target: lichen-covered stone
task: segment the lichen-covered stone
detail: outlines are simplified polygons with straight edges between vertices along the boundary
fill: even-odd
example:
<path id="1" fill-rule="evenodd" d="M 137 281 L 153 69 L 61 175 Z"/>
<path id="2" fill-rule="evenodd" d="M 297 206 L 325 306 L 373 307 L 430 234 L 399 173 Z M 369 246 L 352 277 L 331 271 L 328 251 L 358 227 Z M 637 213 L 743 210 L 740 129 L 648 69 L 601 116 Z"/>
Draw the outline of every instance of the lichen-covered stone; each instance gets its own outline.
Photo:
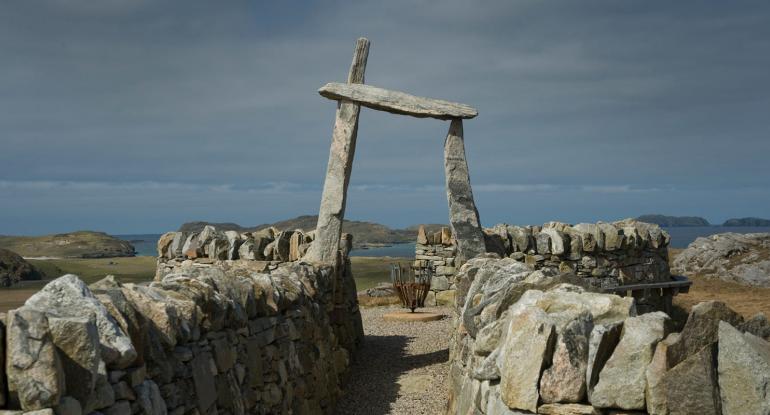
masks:
<path id="1" fill-rule="evenodd" d="M 718 331 L 719 346 L 718 355 L 718 377 L 723 413 L 728 414 L 750 413 L 763 414 L 770 413 L 770 343 L 759 338 L 749 333 L 742 333 L 726 322 L 719 322 Z"/>
<path id="2" fill-rule="evenodd" d="M 501 374 L 500 389 L 500 395 L 502 400 L 509 408 L 536 411 L 539 398 L 539 382 L 542 371 L 552 350 L 555 336 L 555 328 L 545 312 L 538 308 L 531 307 L 512 317 L 507 330 L 508 334 L 502 346 L 499 365 Z"/>
<path id="3" fill-rule="evenodd" d="M 98 329 L 101 348 L 101 357 L 107 363 L 115 367 L 125 367 L 129 365 L 136 359 L 137 355 L 130 338 L 123 331 L 101 302 L 94 295 L 84 282 L 74 275 L 68 274 L 49 283 L 26 301 L 25 305 L 45 312 L 62 316 L 83 317 L 94 316 L 96 325 Z"/>
<path id="4" fill-rule="evenodd" d="M 625 320 L 620 341 L 599 375 L 599 381 L 595 386 L 591 395 L 591 405 L 602 408 L 619 408 L 627 410 L 645 409 L 646 368 L 652 359 L 656 344 L 668 334 L 669 317 L 661 312 L 655 312 L 636 317 L 632 317 Z"/>
<path id="5" fill-rule="evenodd" d="M 11 402 L 28 411 L 52 407 L 56 405 L 65 391 L 64 375 L 60 360 L 49 331 L 48 320 L 43 312 L 29 307 L 23 307 L 19 309 L 10 311 L 8 315 L 8 330 L 6 364 L 9 391 Z"/>

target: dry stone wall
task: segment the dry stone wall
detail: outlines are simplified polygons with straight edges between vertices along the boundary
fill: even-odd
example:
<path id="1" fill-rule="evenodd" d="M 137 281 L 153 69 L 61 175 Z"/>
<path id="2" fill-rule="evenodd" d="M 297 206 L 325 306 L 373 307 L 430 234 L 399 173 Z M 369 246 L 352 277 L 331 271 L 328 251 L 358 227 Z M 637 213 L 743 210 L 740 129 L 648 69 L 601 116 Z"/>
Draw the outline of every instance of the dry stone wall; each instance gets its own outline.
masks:
<path id="1" fill-rule="evenodd" d="M 770 414 L 770 325 L 763 314 L 747 320 L 720 302 L 701 303 L 693 308 L 682 331 L 673 334 L 670 317 L 661 311 L 638 315 L 634 298 L 594 292 L 573 284 L 577 276 L 568 274 L 553 275 L 510 258 L 488 258 L 478 257 L 463 265 L 455 278 L 457 305 L 454 312 L 454 330 L 450 344 L 450 400 L 447 413 L 498 415 L 525 414 L 610 414 L 629 413 L 670 414 Z"/>
<path id="2" fill-rule="evenodd" d="M 669 235 L 657 225 L 631 220 L 610 223 L 582 224 L 573 225 L 557 222 L 550 222 L 540 226 L 516 226 L 501 224 L 484 230 L 487 252 L 514 259 L 550 275 L 569 273 L 579 277 L 578 284 L 590 289 L 610 289 L 618 286 L 671 281 L 671 276 L 668 264 L 668 253 Z M 435 276 L 431 290 L 438 291 L 453 290 L 452 277 L 460 265 L 456 256 L 456 241 L 449 228 L 427 235 L 422 226 L 418 232 L 414 266 L 420 272 L 432 271 Z M 645 297 L 639 299 L 641 311 L 664 309 L 671 296 L 665 298 L 659 293 L 648 292 Z"/>
<path id="3" fill-rule="evenodd" d="M 166 234 L 159 243 L 159 273 L 152 284 L 121 284 L 110 276 L 89 286 L 74 275 L 66 275 L 50 283 L 20 307 L 2 318 L 5 350 L 0 354 L 5 370 L 0 370 L 0 386 L 7 385 L 7 392 L 0 393 L 0 407 L 14 413 L 30 412 L 69 415 L 100 413 L 107 415 L 152 414 L 211 414 L 280 413 L 313 414 L 332 413 L 352 354 L 363 335 L 353 279 L 345 256 L 335 266 L 273 260 L 286 251 L 283 245 L 292 246 L 291 236 L 279 236 L 268 242 L 245 238 L 239 247 L 248 243 L 263 244 L 262 255 L 272 243 L 271 261 L 219 259 L 233 254 L 233 236 L 206 228 L 197 237 L 202 243 L 195 247 L 195 237 Z M 169 265 L 168 251 L 184 245 L 197 257 Z"/>

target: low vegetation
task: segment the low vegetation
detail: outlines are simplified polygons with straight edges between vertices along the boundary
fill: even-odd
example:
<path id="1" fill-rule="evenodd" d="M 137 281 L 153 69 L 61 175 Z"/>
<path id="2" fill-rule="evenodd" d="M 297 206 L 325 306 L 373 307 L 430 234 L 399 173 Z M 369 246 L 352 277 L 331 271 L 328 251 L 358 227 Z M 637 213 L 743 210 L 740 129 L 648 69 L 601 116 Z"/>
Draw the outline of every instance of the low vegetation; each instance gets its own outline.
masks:
<path id="1" fill-rule="evenodd" d="M 102 232 L 83 231 L 39 236 L 0 236 L 0 248 L 7 249 L 27 258 L 32 257 L 67 258 L 98 258 L 121 257 L 131 257 L 135 255 L 135 249 L 130 243 Z"/>

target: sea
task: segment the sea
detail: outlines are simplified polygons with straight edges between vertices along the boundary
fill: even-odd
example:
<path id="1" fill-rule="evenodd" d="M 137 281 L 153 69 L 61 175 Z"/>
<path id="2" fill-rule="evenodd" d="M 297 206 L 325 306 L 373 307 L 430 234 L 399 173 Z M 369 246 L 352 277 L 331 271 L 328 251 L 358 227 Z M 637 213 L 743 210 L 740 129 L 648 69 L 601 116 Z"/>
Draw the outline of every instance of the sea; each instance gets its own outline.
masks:
<path id="1" fill-rule="evenodd" d="M 713 226 L 700 226 L 696 227 L 672 227 L 663 229 L 671 235 L 670 248 L 685 248 L 697 238 L 720 233 L 732 232 L 737 233 L 770 233 L 770 227 L 735 227 Z M 403 243 L 384 247 L 375 247 L 364 249 L 355 249 L 351 251 L 351 256 L 357 256 L 380 257 L 384 256 L 397 257 L 413 257 L 415 248 L 415 243 Z M 131 242 L 135 249 L 138 256 L 157 256 L 156 244 L 161 234 L 131 234 L 129 235 L 114 235 L 119 238 Z"/>

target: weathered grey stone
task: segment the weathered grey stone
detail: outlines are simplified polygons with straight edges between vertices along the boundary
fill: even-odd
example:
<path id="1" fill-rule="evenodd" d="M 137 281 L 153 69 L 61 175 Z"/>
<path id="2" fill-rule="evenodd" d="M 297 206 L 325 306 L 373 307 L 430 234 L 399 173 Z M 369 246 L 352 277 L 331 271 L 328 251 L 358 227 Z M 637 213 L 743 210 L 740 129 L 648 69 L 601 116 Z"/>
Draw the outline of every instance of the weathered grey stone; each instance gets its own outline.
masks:
<path id="1" fill-rule="evenodd" d="M 693 306 L 679 340 L 668 348 L 667 355 L 669 368 L 675 366 L 692 354 L 696 353 L 709 344 L 717 342 L 718 338 L 718 326 L 720 321 L 725 321 L 735 327 L 739 326 L 743 321 L 742 316 L 731 309 L 724 302 L 714 301 L 706 301 Z"/>
<path id="2" fill-rule="evenodd" d="M 129 402 L 124 400 L 119 400 L 109 407 L 100 411 L 105 415 L 131 415 L 132 413 L 131 406 Z M 148 411 L 147 414 L 151 414 Z"/>
<path id="3" fill-rule="evenodd" d="M 345 210 L 348 187 L 356 143 L 360 104 L 348 101 L 341 101 L 338 106 L 332 138 L 332 142 L 317 225 L 315 232 L 315 239 L 303 258 L 307 261 L 331 263 L 336 261 Z M 370 41 L 362 37 L 357 43 L 348 77 L 348 84 L 363 84 Z"/>
<path id="4" fill-rule="evenodd" d="M 48 321 L 51 334 L 54 343 L 61 353 L 62 363 L 65 379 L 76 380 L 66 385 L 67 393 L 81 402 L 86 402 L 94 392 L 99 375 L 99 367 L 101 359 L 99 335 L 97 330 L 94 314 L 82 317 L 61 317 L 49 316 Z"/>
<path id="5" fill-rule="evenodd" d="M 541 231 L 541 234 L 545 234 L 549 236 L 550 242 L 550 252 L 555 255 L 563 255 L 568 252 L 569 246 L 569 241 L 568 237 L 564 233 L 559 231 L 554 228 L 546 228 Z"/>
<path id="6" fill-rule="evenodd" d="M 741 333 L 729 324 L 725 322 L 719 322 L 718 331 L 718 375 L 723 414 L 770 414 L 770 343 L 763 340 L 749 333 Z"/>
<path id="7" fill-rule="evenodd" d="M 538 407 L 537 414 L 552 415 L 602 415 L 601 411 L 589 405 L 570 403 L 572 404 L 545 404 Z"/>
<path id="8" fill-rule="evenodd" d="M 499 365 L 501 374 L 500 391 L 501 400 L 510 408 L 536 411 L 539 398 L 538 386 L 543 368 L 547 365 L 547 361 L 552 351 L 555 334 L 555 330 L 553 325 L 545 312 L 538 308 L 530 307 L 511 318 L 507 331 L 507 336 L 502 346 Z"/>
<path id="9" fill-rule="evenodd" d="M 223 373 L 229 370 L 234 366 L 236 359 L 236 352 L 227 339 L 223 338 L 211 342 L 213 350 L 214 358 L 220 373 Z"/>
<path id="10" fill-rule="evenodd" d="M 328 83 L 319 89 L 319 94 L 327 98 L 344 102 L 350 102 L 374 109 L 392 113 L 412 116 L 420 118 L 428 117 L 442 120 L 469 119 L 478 115 L 478 111 L 468 105 L 435 99 L 420 97 L 402 92 L 380 88 L 368 85 L 358 84 Z"/>
<path id="11" fill-rule="evenodd" d="M 662 381 L 665 394 L 668 413 L 672 415 L 683 415 L 695 413 L 705 415 L 718 415 L 722 414 L 721 407 L 716 365 L 717 355 L 716 344 L 711 344 L 704 347 L 699 351 L 691 355 L 665 373 Z"/>
<path id="12" fill-rule="evenodd" d="M 46 409 L 35 410 L 31 411 L 23 412 L 23 415 L 54 415 L 54 413 L 53 409 L 49 408 L 44 408 Z"/>
<path id="13" fill-rule="evenodd" d="M 162 235 L 159 239 L 157 243 L 157 252 L 159 258 L 173 258 L 173 253 L 170 253 L 170 248 L 173 241 L 176 236 L 177 232 L 169 232 Z"/>
<path id="14" fill-rule="evenodd" d="M 655 312 L 625 319 L 620 341 L 599 375 L 599 380 L 591 393 L 591 405 L 602 408 L 639 409 L 645 409 L 646 369 L 652 358 L 656 344 L 668 334 L 669 317 L 665 313 Z"/>
<path id="15" fill-rule="evenodd" d="M 290 260 L 290 242 L 293 231 L 281 231 L 276 237 L 275 242 L 274 259 L 279 261 L 286 262 Z"/>
<path id="16" fill-rule="evenodd" d="M 63 372 L 59 358 L 49 332 L 48 321 L 43 312 L 27 307 L 23 307 L 19 309 L 10 311 L 8 317 L 7 360 L 6 365 L 9 393 L 12 402 L 17 402 L 26 411 L 52 407 L 57 404 L 65 389 Z"/>
<path id="17" fill-rule="evenodd" d="M 214 379 L 215 373 L 212 373 L 211 367 L 213 363 L 211 355 L 207 353 L 203 353 L 196 356 L 191 362 L 191 366 L 194 384 L 198 410 L 202 413 L 207 413 L 211 407 L 216 401 L 217 397 L 216 386 Z"/>
<path id="18" fill-rule="evenodd" d="M 233 260 L 234 259 L 238 259 L 238 251 L 242 241 L 238 232 L 234 231 L 225 231 L 224 233 L 226 238 L 228 242 L 228 246 L 227 259 Z"/>
<path id="19" fill-rule="evenodd" d="M 169 247 L 167 255 L 168 258 L 177 258 L 183 256 L 183 246 L 186 241 L 187 234 L 181 232 L 173 232 L 173 238 Z"/>
<path id="20" fill-rule="evenodd" d="M 449 218 L 451 229 L 456 241 L 458 251 L 456 261 L 461 264 L 474 257 L 486 252 L 484 234 L 481 228 L 479 217 L 473 197 L 465 152 L 462 121 L 454 118 L 451 123 L 444 145 L 444 159 L 447 199 L 449 207 Z"/>
<path id="21" fill-rule="evenodd" d="M 60 400 L 57 406 L 53 408 L 56 415 L 82 415 L 82 408 L 80 402 L 76 399 L 70 396 L 63 396 Z"/>
<path id="22" fill-rule="evenodd" d="M 7 338 L 6 331 L 6 313 L 0 313 L 0 409 L 6 406 L 8 399 L 6 392 L 6 338 Z"/>
<path id="23" fill-rule="evenodd" d="M 599 222 L 597 225 L 603 234 L 604 236 L 604 249 L 607 251 L 614 251 L 621 248 L 623 244 L 623 235 L 621 230 L 611 224 L 603 223 Z"/>
<path id="24" fill-rule="evenodd" d="M 605 237 L 600 227 L 596 224 L 581 223 L 574 226 L 573 229 L 582 233 L 582 238 L 584 242 L 583 250 L 587 252 L 602 251 L 605 247 Z"/>
<path id="25" fill-rule="evenodd" d="M 136 399 L 136 396 L 133 389 L 129 386 L 127 382 L 123 381 L 118 382 L 112 385 L 116 401 L 117 400 L 127 400 L 132 401 Z"/>
<path id="26" fill-rule="evenodd" d="M 599 379 L 599 375 L 604 366 L 619 342 L 623 324 L 621 321 L 614 323 L 595 325 L 590 336 L 589 343 L 586 375 L 587 387 L 587 394 L 589 401 L 594 387 Z"/>
<path id="27" fill-rule="evenodd" d="M 456 290 L 452 289 L 441 291 L 436 293 L 435 298 L 436 304 L 439 306 L 455 306 Z"/>
<path id="28" fill-rule="evenodd" d="M 437 266 L 436 269 L 436 274 L 440 276 L 445 276 L 443 277 L 454 275 L 456 271 L 456 267 L 442 266 Z"/>
<path id="29" fill-rule="evenodd" d="M 99 375 L 96 380 L 94 391 L 85 401 L 81 401 L 84 413 L 90 413 L 94 411 L 109 407 L 115 403 L 115 396 L 114 391 L 107 379 L 107 374 L 103 362 L 100 362 L 99 369 Z"/>
<path id="30" fill-rule="evenodd" d="M 562 329 L 558 331 L 557 339 L 551 367 L 544 371 L 540 383 L 540 393 L 542 401 L 546 403 L 576 403 L 582 401 L 586 393 L 586 368 L 588 357 L 588 342 L 593 326 L 593 321 L 590 313 L 584 311 L 571 321 Z"/>
<path id="31" fill-rule="evenodd" d="M 507 230 L 511 238 L 512 247 L 513 251 L 518 251 L 524 253 L 528 252 L 532 247 L 532 234 L 531 229 L 514 226 L 508 226 Z"/>
<path id="32" fill-rule="evenodd" d="M 191 233 L 187 238 L 182 248 L 183 255 L 190 259 L 194 259 L 199 257 L 203 255 L 201 247 L 198 242 L 198 233 Z"/>
<path id="33" fill-rule="evenodd" d="M 417 239 L 417 244 L 426 245 L 428 245 L 428 241 L 425 229 L 423 225 L 420 225 L 418 230 Z"/>
<path id="34" fill-rule="evenodd" d="M 770 338 L 770 323 L 767 318 L 764 314 L 760 312 L 742 324 L 738 328 L 742 331 L 747 332 L 753 334 L 758 337 L 766 339 Z"/>
<path id="35" fill-rule="evenodd" d="M 535 235 L 536 246 L 537 248 L 537 252 L 541 254 L 551 254 L 551 246 L 550 235 L 544 232 L 540 232 Z"/>
<path id="36" fill-rule="evenodd" d="M 441 291 L 449 289 L 450 285 L 448 280 L 446 276 L 442 275 L 436 275 L 431 280 L 431 289 L 437 291 Z"/>
<path id="37" fill-rule="evenodd" d="M 142 366 L 129 369 L 126 376 L 128 382 L 131 387 L 135 388 L 145 380 L 147 376 L 146 371 L 146 366 L 142 365 Z"/>
<path id="38" fill-rule="evenodd" d="M 521 411 L 509 408 L 502 400 L 500 396 L 500 388 L 498 384 L 494 386 L 490 386 L 488 394 L 487 403 L 484 414 L 487 415 L 528 415 L 533 413 L 529 411 Z"/>
<path id="39" fill-rule="evenodd" d="M 645 391 L 647 410 L 650 415 L 665 415 L 669 413 L 666 397 L 666 387 L 663 381 L 664 376 L 670 367 L 667 357 L 667 350 L 669 346 L 679 341 L 680 333 L 671 333 L 663 340 L 657 344 L 651 363 L 646 367 L 646 378 L 647 386 Z"/>
<path id="40" fill-rule="evenodd" d="M 159 388 L 155 382 L 151 380 L 147 380 L 136 388 L 137 397 L 137 401 L 139 405 L 146 414 L 163 415 L 167 414 L 166 402 L 162 399 Z"/>
<path id="41" fill-rule="evenodd" d="M 770 233 L 753 233 L 749 234 L 729 233 L 724 233 L 703 237 L 699 237 L 677 256 L 673 263 L 673 270 L 684 275 L 696 275 L 720 279 L 745 285 L 763 287 L 770 287 L 770 259 L 767 255 L 770 251 Z"/>
<path id="42" fill-rule="evenodd" d="M 137 353 L 129 337 L 123 331 L 101 302 L 96 298 L 86 284 L 75 275 L 67 274 L 49 283 L 42 289 L 26 301 L 26 305 L 46 312 L 62 316 L 73 316 L 86 317 L 93 313 L 98 330 L 101 347 L 101 356 L 104 361 L 114 367 L 125 367 L 131 364 L 137 357 Z"/>

